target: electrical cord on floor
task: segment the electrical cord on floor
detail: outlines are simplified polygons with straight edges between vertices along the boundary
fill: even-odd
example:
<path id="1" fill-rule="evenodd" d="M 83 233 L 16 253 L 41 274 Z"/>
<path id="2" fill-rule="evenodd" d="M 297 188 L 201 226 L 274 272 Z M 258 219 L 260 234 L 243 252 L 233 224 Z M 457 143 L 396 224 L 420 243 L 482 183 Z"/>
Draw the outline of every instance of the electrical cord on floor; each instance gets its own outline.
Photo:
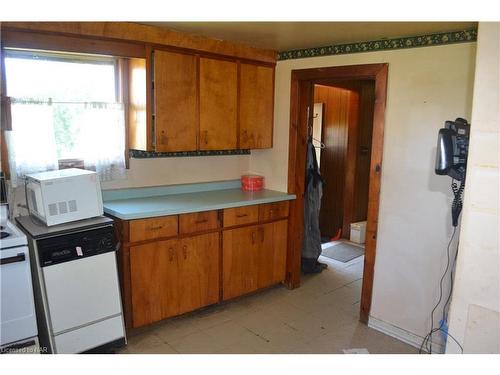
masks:
<path id="1" fill-rule="evenodd" d="M 420 355 L 425 344 L 428 353 L 431 354 L 432 352 L 432 334 L 438 331 L 443 331 L 442 326 L 445 320 L 442 320 L 440 326 L 434 329 L 434 313 L 437 308 L 441 302 L 443 295 L 443 281 L 450 267 L 450 247 L 456 233 L 457 227 L 454 227 L 453 232 L 447 247 L 447 264 L 444 272 L 440 280 L 440 287 L 439 298 L 430 315 L 431 319 L 431 329 L 422 342 L 419 351 Z"/>

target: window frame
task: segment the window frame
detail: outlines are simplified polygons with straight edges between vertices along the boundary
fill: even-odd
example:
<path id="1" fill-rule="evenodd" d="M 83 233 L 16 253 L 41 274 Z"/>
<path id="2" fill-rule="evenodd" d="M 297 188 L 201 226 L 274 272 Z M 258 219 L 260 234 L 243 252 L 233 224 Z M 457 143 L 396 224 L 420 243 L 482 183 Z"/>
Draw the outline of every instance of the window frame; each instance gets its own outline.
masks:
<path id="1" fill-rule="evenodd" d="M 5 79 L 4 48 L 25 49 L 70 52 L 81 54 L 110 55 L 118 58 L 127 63 L 130 59 L 137 58 L 148 60 L 151 48 L 144 42 L 137 42 L 117 39 L 87 36 L 72 36 L 58 32 L 6 28 L 2 26 L 1 32 L 0 69 L 0 98 L 4 99 L 6 91 Z M 0 130 L 1 168 L 7 179 L 10 179 L 10 168 L 8 160 L 8 150 L 4 132 L 9 130 L 4 128 L 3 123 Z M 125 167 L 129 170 L 129 103 L 124 101 L 125 113 Z M 128 99 L 129 77 L 127 69 L 123 68 L 120 73 L 123 80 L 122 91 L 126 90 L 123 97 Z M 146 82 L 146 91 L 148 88 L 148 82 Z M 122 68 L 127 64 L 120 64 Z"/>
<path id="2" fill-rule="evenodd" d="M 86 61 L 98 64 L 100 62 L 107 65 L 111 63 L 114 67 L 115 97 L 116 102 L 121 103 L 124 109 L 124 152 L 125 168 L 129 169 L 130 165 L 129 148 L 129 81 L 128 62 L 130 58 L 138 58 L 136 57 L 125 57 L 99 53 L 88 53 L 89 48 L 84 48 L 86 52 L 75 52 L 76 48 L 71 48 L 70 52 L 61 44 L 62 50 L 51 50 L 36 48 L 26 48 L 12 47 L 17 44 L 10 44 L 4 45 L 1 50 L 1 75 L 0 79 L 1 83 L 1 98 L 7 97 L 5 63 L 5 57 L 10 57 L 17 55 L 21 56 L 25 54 L 27 58 L 32 58 L 37 55 L 53 61 L 60 61 L 73 62 L 77 63 Z M 0 137 L 1 146 L 2 150 L 1 155 L 1 169 L 9 179 L 10 177 L 10 166 L 8 160 L 8 152 L 7 145 L 5 141 L 4 131 L 9 130 L 2 127 Z M 83 159 L 66 158 L 58 159 L 58 165 L 59 169 L 78 167 L 83 167 Z M 117 43 L 118 47 L 114 50 L 121 50 L 123 43 Z M 69 38 L 72 39 L 77 39 L 81 42 L 88 42 L 83 39 L 77 38 Z M 132 49 L 134 55 L 141 54 L 140 49 L 138 54 L 136 50 Z M 64 39 L 67 37 L 61 37 L 57 36 L 57 39 Z M 58 48 L 57 42 L 53 47 Z M 107 45 L 110 42 L 103 42 Z"/>

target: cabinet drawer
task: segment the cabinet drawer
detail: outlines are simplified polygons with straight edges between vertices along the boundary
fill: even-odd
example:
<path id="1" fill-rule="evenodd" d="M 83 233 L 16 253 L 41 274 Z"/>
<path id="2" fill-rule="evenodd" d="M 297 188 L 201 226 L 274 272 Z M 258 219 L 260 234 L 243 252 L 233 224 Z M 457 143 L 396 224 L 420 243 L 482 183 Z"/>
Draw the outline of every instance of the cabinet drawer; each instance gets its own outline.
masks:
<path id="1" fill-rule="evenodd" d="M 175 214 L 174 216 L 168 216 L 134 220 L 130 221 L 130 225 L 129 229 L 130 235 L 130 242 L 134 242 L 154 239 L 158 238 L 175 236 L 178 232 L 178 218 Z"/>
<path id="2" fill-rule="evenodd" d="M 224 227 L 228 227 L 246 224 L 258 222 L 259 210 L 258 205 L 253 205 L 251 206 L 245 206 L 232 208 L 224 210 L 223 219 L 223 223 Z"/>
<path id="3" fill-rule="evenodd" d="M 288 217 L 289 211 L 289 201 L 283 201 L 281 202 L 271 203 L 267 204 L 263 204 L 259 206 L 259 221 L 266 221 L 279 219 Z"/>
<path id="4" fill-rule="evenodd" d="M 216 229 L 219 227 L 218 212 L 214 210 L 215 211 L 209 211 L 192 213 L 188 214 L 181 214 L 179 217 L 179 233 L 181 234 L 192 233 Z"/>

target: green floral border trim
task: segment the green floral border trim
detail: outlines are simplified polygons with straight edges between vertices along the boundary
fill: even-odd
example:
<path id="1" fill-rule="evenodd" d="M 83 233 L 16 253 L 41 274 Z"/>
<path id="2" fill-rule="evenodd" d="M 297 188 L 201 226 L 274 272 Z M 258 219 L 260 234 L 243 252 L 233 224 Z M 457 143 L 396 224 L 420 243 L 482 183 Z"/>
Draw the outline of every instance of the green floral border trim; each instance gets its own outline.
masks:
<path id="1" fill-rule="evenodd" d="M 250 149 L 219 150 L 201 151 L 170 152 L 164 152 L 144 151 L 140 150 L 130 149 L 129 152 L 129 157 L 134 158 L 151 158 L 174 157 L 186 157 L 209 156 L 214 156 L 237 155 L 250 155 Z"/>
<path id="2" fill-rule="evenodd" d="M 477 40 L 477 29 L 466 30 L 408 37 L 370 41 L 354 43 L 334 45 L 319 47 L 278 52 L 278 60 L 284 60 L 305 58 L 321 56 L 337 55 L 354 53 L 411 48 L 450 44 L 457 43 L 472 42 Z"/>

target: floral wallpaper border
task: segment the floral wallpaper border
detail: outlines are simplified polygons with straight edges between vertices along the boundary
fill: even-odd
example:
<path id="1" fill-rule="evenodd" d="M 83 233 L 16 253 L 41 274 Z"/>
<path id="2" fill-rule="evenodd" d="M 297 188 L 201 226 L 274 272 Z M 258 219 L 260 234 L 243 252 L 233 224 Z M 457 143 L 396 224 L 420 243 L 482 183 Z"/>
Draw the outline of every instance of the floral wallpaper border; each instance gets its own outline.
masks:
<path id="1" fill-rule="evenodd" d="M 146 151 L 130 149 L 129 152 L 129 157 L 134 158 L 151 158 L 174 157 L 186 157 L 209 156 L 215 156 L 238 155 L 250 155 L 250 149 L 219 150 L 201 151 L 170 152 L 162 152 Z"/>
<path id="2" fill-rule="evenodd" d="M 278 61 L 283 60 L 296 59 L 323 56 L 347 54 L 354 53 L 411 48 L 450 44 L 468 42 L 472 42 L 477 40 L 477 29 L 466 30 L 407 37 L 388 39 L 342 44 L 278 52 Z"/>

